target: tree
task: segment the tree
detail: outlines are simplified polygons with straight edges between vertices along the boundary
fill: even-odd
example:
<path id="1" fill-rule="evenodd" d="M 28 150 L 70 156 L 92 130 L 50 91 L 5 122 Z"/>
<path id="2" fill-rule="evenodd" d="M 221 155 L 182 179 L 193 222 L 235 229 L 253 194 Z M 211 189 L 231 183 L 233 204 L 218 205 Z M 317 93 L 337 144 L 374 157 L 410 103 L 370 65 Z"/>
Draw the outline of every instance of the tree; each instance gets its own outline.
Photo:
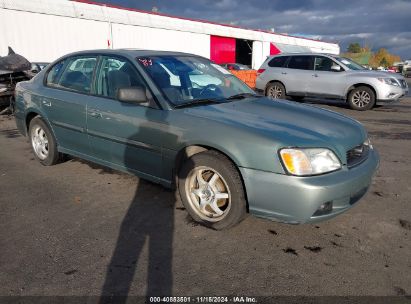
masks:
<path id="1" fill-rule="evenodd" d="M 380 66 L 387 67 L 388 66 L 388 62 L 386 58 L 384 56 L 380 62 Z"/>
<path id="2" fill-rule="evenodd" d="M 353 53 L 360 53 L 361 51 L 361 47 L 359 43 L 357 42 L 355 43 L 350 43 L 347 49 L 348 52 Z"/>
<path id="3" fill-rule="evenodd" d="M 401 61 L 400 57 L 389 53 L 385 48 L 381 48 L 376 52 L 374 53 L 370 60 L 370 66 L 374 67 L 385 66 L 383 67 L 392 66 L 394 62 L 396 62 Z"/>

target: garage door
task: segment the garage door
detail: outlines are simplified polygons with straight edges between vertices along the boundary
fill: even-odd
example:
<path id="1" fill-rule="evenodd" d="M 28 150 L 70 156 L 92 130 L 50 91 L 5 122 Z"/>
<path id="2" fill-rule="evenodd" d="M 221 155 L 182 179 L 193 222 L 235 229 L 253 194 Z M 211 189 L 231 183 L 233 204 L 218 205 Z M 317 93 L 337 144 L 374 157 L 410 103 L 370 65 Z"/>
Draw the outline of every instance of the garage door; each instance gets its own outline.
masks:
<path id="1" fill-rule="evenodd" d="M 218 36 L 210 36 L 210 59 L 218 64 L 227 63 L 234 63 L 236 59 L 236 42 L 235 38 L 222 37 Z"/>

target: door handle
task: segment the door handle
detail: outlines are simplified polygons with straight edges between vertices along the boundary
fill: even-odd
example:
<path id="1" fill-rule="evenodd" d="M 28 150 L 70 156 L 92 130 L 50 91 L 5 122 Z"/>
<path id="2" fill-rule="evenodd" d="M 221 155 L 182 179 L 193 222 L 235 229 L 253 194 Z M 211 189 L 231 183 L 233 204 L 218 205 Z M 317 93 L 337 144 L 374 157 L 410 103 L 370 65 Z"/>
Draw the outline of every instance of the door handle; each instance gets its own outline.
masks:
<path id="1" fill-rule="evenodd" d="M 42 103 L 44 106 L 51 107 L 51 102 L 49 101 L 43 100 Z"/>
<path id="2" fill-rule="evenodd" d="M 318 74 L 314 74 L 311 76 L 315 77 L 318 77 Z"/>
<path id="3" fill-rule="evenodd" d="M 91 117 L 98 118 L 102 118 L 102 114 L 98 111 L 90 111 L 89 114 Z"/>
<path id="4" fill-rule="evenodd" d="M 286 75 L 287 73 L 288 72 L 283 72 L 280 74 Z"/>

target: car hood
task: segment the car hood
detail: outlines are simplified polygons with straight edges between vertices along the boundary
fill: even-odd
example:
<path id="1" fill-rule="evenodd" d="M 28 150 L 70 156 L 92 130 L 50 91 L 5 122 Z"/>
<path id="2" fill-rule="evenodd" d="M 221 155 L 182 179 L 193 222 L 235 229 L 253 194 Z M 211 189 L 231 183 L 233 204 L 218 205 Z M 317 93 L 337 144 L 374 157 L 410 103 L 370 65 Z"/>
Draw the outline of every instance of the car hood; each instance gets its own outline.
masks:
<path id="1" fill-rule="evenodd" d="M 189 115 L 199 117 L 232 127 L 231 130 L 242 132 L 236 135 L 241 137 L 241 133 L 251 133 L 256 136 L 268 138 L 279 146 L 320 147 L 327 147 L 333 149 L 344 160 L 346 151 L 362 143 L 367 137 L 364 127 L 357 121 L 338 113 L 316 107 L 283 100 L 276 101 L 266 98 L 249 98 L 243 100 L 185 109 L 185 113 Z M 224 136 L 229 136 L 237 134 L 224 134 Z M 226 129 L 221 129 L 222 134 Z"/>
<path id="2" fill-rule="evenodd" d="M 347 72 L 356 76 L 370 77 L 375 78 L 386 78 L 391 77 L 399 79 L 404 79 L 404 78 L 401 74 L 389 72 L 387 71 L 375 71 L 363 70 L 359 70 L 353 71 L 355 70 L 351 70 Z"/>

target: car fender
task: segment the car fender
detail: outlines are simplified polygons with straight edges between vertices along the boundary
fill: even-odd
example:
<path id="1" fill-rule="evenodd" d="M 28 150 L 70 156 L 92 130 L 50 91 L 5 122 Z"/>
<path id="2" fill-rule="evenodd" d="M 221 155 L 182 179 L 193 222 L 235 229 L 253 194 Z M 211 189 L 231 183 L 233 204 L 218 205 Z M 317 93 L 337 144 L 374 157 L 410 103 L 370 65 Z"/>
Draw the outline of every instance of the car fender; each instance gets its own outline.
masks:
<path id="1" fill-rule="evenodd" d="M 181 145 L 178 150 L 181 151 L 191 146 L 198 146 L 206 148 L 208 150 L 214 150 L 223 154 L 229 158 L 236 166 L 237 167 L 241 167 L 242 159 L 241 155 L 241 151 L 238 151 L 240 154 L 239 156 L 236 156 L 225 147 L 218 144 L 209 142 L 210 141 L 202 140 L 194 140 L 192 141 L 188 141 Z"/>
<path id="2" fill-rule="evenodd" d="M 344 96 L 346 100 L 347 99 L 350 92 L 353 88 L 360 86 L 367 86 L 371 88 L 374 91 L 376 99 L 380 98 L 379 97 L 378 95 L 378 91 L 375 87 L 375 83 L 374 85 L 372 82 L 365 79 L 363 80 L 365 81 L 358 81 L 351 83 L 348 85 L 346 87 L 344 92 L 345 92 Z"/>

